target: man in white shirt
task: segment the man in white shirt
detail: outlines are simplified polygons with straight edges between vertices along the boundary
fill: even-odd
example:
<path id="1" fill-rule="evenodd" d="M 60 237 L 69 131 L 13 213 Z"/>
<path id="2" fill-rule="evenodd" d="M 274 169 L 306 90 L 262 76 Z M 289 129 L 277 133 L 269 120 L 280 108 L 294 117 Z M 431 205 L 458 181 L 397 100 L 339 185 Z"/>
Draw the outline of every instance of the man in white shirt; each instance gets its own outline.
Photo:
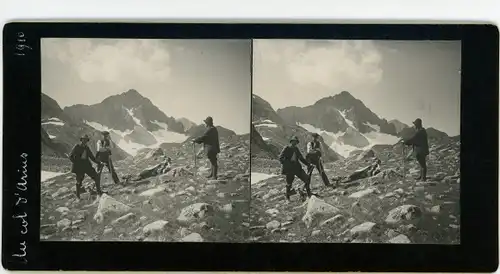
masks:
<path id="1" fill-rule="evenodd" d="M 97 143 L 97 152 L 96 157 L 99 162 L 98 169 L 98 174 L 100 178 L 104 166 L 106 166 L 108 170 L 112 175 L 113 180 L 115 184 L 119 184 L 120 182 L 117 174 L 114 168 L 111 157 L 111 150 L 114 146 L 107 131 L 103 131 L 102 134 L 103 137 Z"/>
<path id="2" fill-rule="evenodd" d="M 325 186 L 331 186 L 331 185 L 325 172 L 321 159 L 322 155 L 321 148 L 321 144 L 319 140 L 319 134 L 313 132 L 312 137 L 314 139 L 307 144 L 307 149 L 306 160 L 312 164 L 308 169 L 307 173 L 310 178 L 315 167 L 320 174 L 323 182 Z"/>

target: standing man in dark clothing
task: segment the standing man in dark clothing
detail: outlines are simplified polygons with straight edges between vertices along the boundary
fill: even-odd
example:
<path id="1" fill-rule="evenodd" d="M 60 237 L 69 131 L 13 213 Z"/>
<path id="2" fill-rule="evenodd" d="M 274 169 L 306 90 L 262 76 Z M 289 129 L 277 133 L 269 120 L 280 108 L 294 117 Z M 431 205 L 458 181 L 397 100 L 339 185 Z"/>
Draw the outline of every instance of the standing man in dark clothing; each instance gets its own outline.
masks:
<path id="1" fill-rule="evenodd" d="M 89 159 L 98 164 L 98 162 L 94 156 L 92 152 L 88 146 L 89 136 L 85 135 L 80 138 L 81 143 L 75 145 L 70 154 L 70 159 L 72 163 L 72 168 L 71 172 L 76 174 L 76 195 L 79 200 L 82 189 L 82 182 L 86 174 L 94 180 L 96 186 L 97 194 L 100 195 L 102 194 L 99 177 L 92 165 Z"/>
<path id="2" fill-rule="evenodd" d="M 290 145 L 284 147 L 280 154 L 279 159 L 282 166 L 281 174 L 286 176 L 286 199 L 290 202 L 290 196 L 293 194 L 292 189 L 292 184 L 296 176 L 304 182 L 304 188 L 309 198 L 312 194 L 310 188 L 310 178 L 304 171 L 300 163 L 301 162 L 308 167 L 312 166 L 302 155 L 298 147 L 299 139 L 294 135 L 290 140 Z"/>
<path id="3" fill-rule="evenodd" d="M 111 149 L 114 148 L 113 144 L 110 139 L 109 132 L 103 130 L 102 135 L 102 139 L 97 142 L 97 152 L 96 157 L 99 162 L 98 167 L 98 175 L 100 179 L 104 166 L 106 166 L 108 170 L 112 175 L 113 180 L 115 184 L 119 184 L 120 182 L 117 174 L 114 168 L 111 157 Z"/>
<path id="4" fill-rule="evenodd" d="M 314 139 L 307 144 L 307 149 L 306 160 L 312 164 L 308 169 L 307 173 L 311 179 L 314 168 L 316 168 L 320 174 L 323 182 L 326 187 L 331 185 L 325 172 L 321 159 L 322 155 L 321 148 L 321 144 L 319 140 L 319 134 L 313 132 L 312 137 Z"/>
<path id="5" fill-rule="evenodd" d="M 199 144 L 204 144 L 204 149 L 207 156 L 211 164 L 211 173 L 207 178 L 217 179 L 218 168 L 217 159 L 217 154 L 220 152 L 219 137 L 217 128 L 213 124 L 213 118 L 209 116 L 204 121 L 207 128 L 206 132 L 201 136 L 192 141 Z"/>
<path id="6" fill-rule="evenodd" d="M 413 147 L 413 151 L 420 166 L 420 173 L 419 180 L 426 181 L 427 169 L 426 158 L 429 153 L 428 138 L 426 130 L 422 126 L 422 120 L 418 117 L 413 123 L 415 127 L 416 131 L 414 135 L 409 139 L 405 140 L 400 140 L 406 145 L 410 145 Z"/>

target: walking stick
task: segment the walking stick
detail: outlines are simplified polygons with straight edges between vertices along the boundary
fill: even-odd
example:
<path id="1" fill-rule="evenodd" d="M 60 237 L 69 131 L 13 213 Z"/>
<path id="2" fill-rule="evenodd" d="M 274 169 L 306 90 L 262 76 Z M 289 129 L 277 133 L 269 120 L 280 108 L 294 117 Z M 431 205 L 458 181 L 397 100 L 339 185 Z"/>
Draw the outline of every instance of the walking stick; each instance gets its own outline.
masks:
<path id="1" fill-rule="evenodd" d="M 402 144 L 402 153 L 403 159 L 402 157 L 403 163 L 403 183 L 406 183 L 406 151 L 405 144 Z"/>
<path id="2" fill-rule="evenodd" d="M 193 147 L 194 163 L 194 167 L 196 170 L 197 166 L 197 157 L 196 152 L 195 143 L 193 143 Z"/>
<path id="3" fill-rule="evenodd" d="M 119 183 L 115 181 L 115 175 L 114 177 L 115 171 L 113 164 L 112 166 L 111 160 L 111 156 L 108 156 L 108 170 L 110 174 L 110 176 L 111 176 L 114 183 L 116 184 Z M 117 174 L 116 175 L 117 177 Z"/>
<path id="4" fill-rule="evenodd" d="M 322 175 L 324 172 L 324 163 L 322 159 L 322 157 L 319 158 L 320 166 L 321 169 L 320 172 Z"/>

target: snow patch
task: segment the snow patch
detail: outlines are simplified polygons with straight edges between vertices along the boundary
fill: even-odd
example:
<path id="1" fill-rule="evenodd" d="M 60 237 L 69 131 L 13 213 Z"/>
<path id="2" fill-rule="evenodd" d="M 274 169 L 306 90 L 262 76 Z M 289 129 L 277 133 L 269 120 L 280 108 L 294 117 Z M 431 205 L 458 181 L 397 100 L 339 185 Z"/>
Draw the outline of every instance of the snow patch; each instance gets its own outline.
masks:
<path id="1" fill-rule="evenodd" d="M 360 148 L 346 144 L 338 138 L 345 133 L 341 132 L 333 133 L 317 128 L 312 125 L 308 124 L 297 123 L 297 125 L 312 133 L 316 133 L 320 134 L 327 145 L 333 150 L 342 156 L 346 158 L 350 156 L 353 151 L 362 150 L 366 150 L 370 149 L 375 145 L 391 145 L 397 143 L 399 139 L 397 136 L 387 134 L 378 132 L 371 132 L 360 135 L 364 136 L 367 139 L 369 143 L 367 146 Z"/>
<path id="2" fill-rule="evenodd" d="M 41 182 L 43 182 L 60 175 L 66 174 L 64 173 L 57 172 L 43 171 L 42 169 L 41 174 Z"/>
<path id="3" fill-rule="evenodd" d="M 388 134 L 377 132 L 369 132 L 369 133 L 362 134 L 369 140 L 370 144 L 370 148 L 375 145 L 391 145 L 397 143 L 400 139 L 396 136 L 395 136 Z"/>
<path id="4" fill-rule="evenodd" d="M 252 172 L 251 175 L 251 185 L 253 185 L 257 184 L 262 181 L 271 178 L 278 176 L 279 175 L 272 174 L 260 173 L 256 172 Z"/>
<path id="5" fill-rule="evenodd" d="M 42 125 L 46 125 L 50 124 L 60 126 L 64 126 L 65 124 L 64 122 L 56 121 L 50 121 L 42 123 Z"/>
<path id="6" fill-rule="evenodd" d="M 276 128 L 279 126 L 273 123 L 267 123 L 265 124 L 259 124 L 254 126 L 257 127 L 263 127 Z"/>
<path id="7" fill-rule="evenodd" d="M 156 121 L 151 122 L 157 125 L 162 129 L 150 132 L 154 136 L 158 143 L 181 143 L 188 139 L 190 137 L 188 136 L 180 133 L 174 132 L 168 130 L 168 125 L 165 123 L 160 122 Z"/>
<path id="8" fill-rule="evenodd" d="M 265 141 L 269 141 L 270 139 L 271 138 L 263 137 L 261 138 Z"/>
<path id="9" fill-rule="evenodd" d="M 99 131 L 108 131 L 115 134 L 121 138 L 117 139 L 113 137 L 113 140 L 117 145 L 119 147 L 130 155 L 135 156 L 139 150 L 146 148 L 150 148 L 154 149 L 159 147 L 163 143 L 181 143 L 185 141 L 189 136 L 182 134 L 174 132 L 168 131 L 168 124 L 156 121 L 151 122 L 157 125 L 162 129 L 150 132 L 153 135 L 157 142 L 155 144 L 147 146 L 145 145 L 126 140 L 124 137 L 129 134 L 133 132 L 133 130 L 120 131 L 115 129 L 110 128 L 99 123 L 90 121 L 83 121 L 88 125 Z M 132 117 L 137 124 L 137 118 Z"/>
<path id="10" fill-rule="evenodd" d="M 375 130 L 375 131 L 380 132 L 380 127 L 379 125 L 375 125 L 367 122 L 367 123 L 364 124 L 370 127 Z"/>
<path id="11" fill-rule="evenodd" d="M 339 154 L 343 157 L 349 157 L 350 153 L 355 150 L 358 150 L 359 148 L 349 145 L 343 143 L 339 138 L 339 137 L 343 135 L 343 132 L 334 133 L 317 128 L 312 125 L 308 124 L 297 123 L 297 125 L 312 133 L 316 133 L 322 136 L 325 143 L 333 150 Z"/>
<path id="12" fill-rule="evenodd" d="M 128 114 L 134 121 L 137 125 L 142 127 L 145 128 L 141 123 L 139 119 L 136 116 L 135 118 L 134 111 L 136 109 L 130 109 L 123 107 L 127 112 Z"/>
<path id="13" fill-rule="evenodd" d="M 84 123 L 90 126 L 99 131 L 110 131 L 111 129 L 99 123 L 91 121 L 84 120 Z"/>
<path id="14" fill-rule="evenodd" d="M 56 117 L 51 117 L 53 118 L 49 118 L 48 121 L 63 122 L 63 121 Z"/>
<path id="15" fill-rule="evenodd" d="M 50 139 L 52 139 L 56 138 L 56 136 L 49 134 L 48 134 Z"/>
<path id="16" fill-rule="evenodd" d="M 346 117 L 346 111 L 339 111 L 339 112 L 344 119 L 348 125 L 354 129 L 357 128 L 354 125 L 354 124 L 351 120 Z"/>
<path id="17" fill-rule="evenodd" d="M 116 144 L 123 150 L 129 154 L 133 156 L 136 156 L 138 151 L 141 149 L 149 147 L 147 146 L 133 142 L 130 142 L 123 139 L 121 139 L 117 142 L 115 141 Z"/>
<path id="18" fill-rule="evenodd" d="M 84 120 L 84 123 L 90 126 L 99 131 L 107 131 L 115 134 L 122 137 L 122 138 L 129 134 L 133 132 L 133 130 L 120 131 L 120 130 L 113 129 L 96 122 Z"/>

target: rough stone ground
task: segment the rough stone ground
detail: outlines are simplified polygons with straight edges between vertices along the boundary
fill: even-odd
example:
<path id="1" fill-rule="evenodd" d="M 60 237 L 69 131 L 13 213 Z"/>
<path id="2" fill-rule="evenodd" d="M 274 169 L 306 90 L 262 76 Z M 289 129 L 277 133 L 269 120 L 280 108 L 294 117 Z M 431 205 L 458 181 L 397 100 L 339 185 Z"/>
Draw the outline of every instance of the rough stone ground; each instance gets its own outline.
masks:
<path id="1" fill-rule="evenodd" d="M 75 174 L 68 173 L 43 182 L 41 186 L 41 239 L 51 241 L 174 241 L 241 242 L 248 238 L 250 190 L 249 185 L 249 140 L 243 139 L 227 143 L 222 142 L 222 152 L 219 156 L 219 180 L 215 181 L 203 178 L 208 174 L 208 159 L 199 159 L 196 170 L 193 165 L 193 152 L 190 144 L 166 146 L 164 153 L 172 158 L 174 170 L 169 173 L 136 182 L 129 181 L 121 185 L 115 185 L 105 167 L 102 177 L 102 189 L 107 193 L 99 199 L 92 193 L 93 181 L 86 177 L 84 184 L 89 191 L 83 195 L 79 202 L 75 196 Z M 146 150 L 133 158 L 130 158 L 114 163 L 119 176 L 132 175 L 160 161 L 162 157 L 158 157 L 151 151 Z M 42 166 L 51 166 L 46 161 Z M 69 165 L 64 170 L 69 172 Z M 58 165 L 58 172 L 62 168 Z"/>
<path id="2" fill-rule="evenodd" d="M 460 141 L 450 141 L 443 144 L 432 144 L 428 162 L 428 177 L 431 179 L 426 182 L 419 182 L 411 178 L 418 175 L 419 169 L 415 160 L 406 163 L 406 178 L 402 176 L 403 165 L 401 147 L 381 146 L 373 149 L 382 162 L 381 166 L 386 178 L 381 176 L 359 180 L 350 184 L 344 184 L 334 189 L 324 187 L 318 174 L 314 171 L 311 185 L 313 193 L 317 193 L 319 197 L 314 197 L 303 203 L 298 195 L 293 195 L 291 203 L 286 202 L 284 195 L 285 182 L 283 176 L 276 176 L 252 185 L 251 223 L 249 240 L 263 242 L 331 242 L 354 243 L 411 243 L 434 244 L 460 244 L 460 207 L 459 203 L 460 189 Z M 349 174 L 353 171 L 368 165 L 371 161 L 356 155 L 347 159 L 325 164 L 325 169 L 329 177 Z M 277 161 L 252 158 L 252 172 L 279 174 L 279 165 Z M 302 186 L 301 180 L 296 179 L 293 186 Z"/>

